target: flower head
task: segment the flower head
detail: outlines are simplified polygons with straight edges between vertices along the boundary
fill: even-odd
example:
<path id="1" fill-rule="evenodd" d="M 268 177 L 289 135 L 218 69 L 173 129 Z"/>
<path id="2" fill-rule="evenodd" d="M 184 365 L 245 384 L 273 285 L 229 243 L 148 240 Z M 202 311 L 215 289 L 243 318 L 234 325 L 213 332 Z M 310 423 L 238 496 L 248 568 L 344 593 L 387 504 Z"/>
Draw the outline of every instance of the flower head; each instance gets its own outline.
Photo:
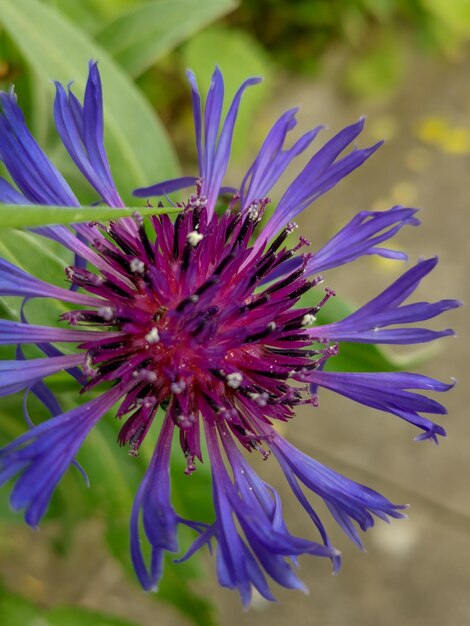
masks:
<path id="1" fill-rule="evenodd" d="M 135 192 L 137 196 L 165 195 L 192 184 L 196 187 L 174 220 L 165 215 L 151 217 L 147 229 L 140 215 L 114 220 L 108 227 L 98 223 L 75 225 L 76 235 L 64 227 L 39 228 L 39 234 L 57 240 L 76 254 L 75 264 L 64 269 L 71 290 L 48 284 L 5 261 L 0 261 L 0 295 L 60 299 L 76 307 L 62 316 L 59 328 L 3 320 L 0 324 L 0 344 L 40 343 L 47 357 L 29 360 L 4 361 L 0 365 L 0 396 L 39 386 L 43 378 L 63 369 L 75 373 L 85 395 L 94 387 L 101 395 L 36 427 L 0 450 L 0 484 L 16 476 L 10 502 L 15 510 L 24 509 L 26 522 L 36 527 L 45 512 L 53 492 L 92 426 L 118 402 L 117 417 L 123 421 L 118 441 L 136 455 L 155 418 L 161 430 L 150 465 L 136 496 L 131 518 L 131 553 L 138 577 L 146 590 L 156 586 L 161 576 L 164 551 L 178 551 L 177 527 L 185 523 L 198 535 L 184 559 L 213 540 L 217 543 L 217 569 L 220 585 L 238 589 L 245 604 L 249 603 L 253 586 L 267 599 L 273 599 L 265 574 L 287 588 L 304 588 L 292 566 L 302 553 L 330 558 L 336 571 L 340 566 L 339 555 L 300 484 L 321 498 L 344 531 L 355 543 L 362 545 L 355 523 L 364 531 L 374 524 L 374 518 L 402 517 L 404 507 L 316 462 L 289 444 L 272 425 L 293 419 L 297 405 L 318 406 L 318 387 L 329 389 L 363 404 L 398 416 L 422 430 L 418 438 L 436 439 L 446 431 L 421 413 L 443 415 L 445 408 L 418 391 L 445 391 L 452 386 L 414 373 L 332 373 L 326 363 L 337 354 L 343 341 L 408 344 L 432 340 L 453 333 L 400 325 L 424 321 L 460 304 L 455 300 L 401 305 L 435 265 L 436 259 L 418 262 L 379 296 L 345 319 L 323 326 L 316 325 L 316 315 L 335 293 L 323 287 L 320 272 L 371 253 L 399 259 L 405 256 L 381 246 L 405 225 L 416 225 L 415 208 L 395 207 L 383 212 L 361 212 L 314 254 L 303 236 L 291 244 L 295 216 L 362 163 L 377 149 L 378 145 L 341 154 L 362 131 L 363 120 L 344 129 L 317 151 L 286 191 L 264 227 L 261 220 L 270 201 L 267 195 L 292 160 L 311 145 L 321 128 L 306 133 L 289 149 L 283 148 L 287 134 L 295 125 L 295 110 L 287 112 L 273 126 L 241 184 L 226 202 L 224 182 L 238 107 L 244 90 L 258 79 L 250 79 L 240 87 L 222 124 L 223 76 L 216 69 L 203 112 L 195 77 L 190 73 L 200 175 L 167 181 Z M 18 188 L 0 180 L 0 200 L 7 202 L 78 204 L 75 196 L 30 135 L 12 94 L 1 94 L 0 155 Z M 122 207 L 104 151 L 100 77 L 96 64 L 91 64 L 84 104 L 58 84 L 54 109 L 57 129 L 74 162 L 108 205 Z M 169 467 L 171 443 L 176 431 L 186 460 L 187 481 L 203 459 L 203 437 L 211 466 L 215 519 L 211 522 L 181 518 L 171 504 Z M 294 536 L 287 529 L 278 492 L 257 476 L 242 453 L 243 448 L 267 458 L 271 455 L 277 459 L 292 490 L 318 530 L 319 542 Z M 63 341 L 77 345 L 74 354 L 62 355 L 52 345 Z M 140 546 L 142 529 L 153 553 L 147 565 Z M 311 291 L 312 306 L 300 306 L 300 297 Z"/>

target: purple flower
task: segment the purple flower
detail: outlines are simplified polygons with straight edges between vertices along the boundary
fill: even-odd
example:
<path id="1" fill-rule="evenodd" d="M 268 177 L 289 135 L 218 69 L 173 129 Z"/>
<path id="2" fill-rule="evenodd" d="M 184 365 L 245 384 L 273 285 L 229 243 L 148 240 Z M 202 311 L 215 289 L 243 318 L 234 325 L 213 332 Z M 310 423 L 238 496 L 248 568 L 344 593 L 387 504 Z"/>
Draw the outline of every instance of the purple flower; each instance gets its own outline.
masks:
<path id="1" fill-rule="evenodd" d="M 239 591 L 244 605 L 249 604 L 253 587 L 273 601 L 266 576 L 286 587 L 304 589 L 293 568 L 302 553 L 330 558 L 336 572 L 341 560 L 301 484 L 323 500 L 336 521 L 356 544 L 361 545 L 358 529 L 367 530 L 376 519 L 403 518 L 402 508 L 378 493 L 348 479 L 300 452 L 278 434 L 272 424 L 293 419 L 297 405 L 316 405 L 319 386 L 408 421 L 421 429 L 420 439 L 446 435 L 443 428 L 420 414 L 444 415 L 445 407 L 418 391 L 444 392 L 452 386 L 415 373 L 342 373 L 328 371 L 328 360 L 341 350 L 341 342 L 412 344 L 431 340 L 453 333 L 403 325 L 424 321 L 461 304 L 453 299 L 402 305 L 436 264 L 435 258 L 419 262 L 373 300 L 341 321 L 316 327 L 316 315 L 335 292 L 321 291 L 318 273 L 372 253 L 401 260 L 406 256 L 381 246 L 405 225 L 418 225 L 415 208 L 395 207 L 383 212 L 361 212 L 315 253 L 302 250 L 309 242 L 285 243 L 295 228 L 292 219 L 361 164 L 377 149 L 378 145 L 343 153 L 362 131 L 363 119 L 341 131 L 316 152 L 285 192 L 265 226 L 261 225 L 270 190 L 296 156 L 308 149 L 321 127 L 304 134 L 290 149 L 284 149 L 285 138 L 295 125 L 295 110 L 288 111 L 273 126 L 241 184 L 226 202 L 224 182 L 238 108 L 244 90 L 259 81 L 251 78 L 240 87 L 223 122 L 221 116 L 224 90 L 222 74 L 216 69 L 203 111 L 195 77 L 190 73 L 199 165 L 198 176 L 170 180 L 135 192 L 137 196 L 164 195 L 194 184 L 195 189 L 173 222 L 167 215 L 150 217 L 147 229 L 140 217 L 117 219 L 108 226 L 97 224 L 75 225 L 76 234 L 62 226 L 38 229 L 39 234 L 58 241 L 74 253 L 77 261 L 64 272 L 73 289 L 48 284 L 5 261 L 0 261 L 0 295 L 59 299 L 76 307 L 62 315 L 60 328 L 3 320 L 0 324 L 0 344 L 38 344 L 46 356 L 38 359 L 5 361 L 0 364 L 0 396 L 31 388 L 44 398 L 43 378 L 66 369 L 82 384 L 81 391 L 102 390 L 99 396 L 64 414 L 57 414 L 57 404 L 48 399 L 53 417 L 0 450 L 0 483 L 16 478 L 10 501 L 15 510 L 24 510 L 27 523 L 36 527 L 46 510 L 53 492 L 91 428 L 116 403 L 118 416 L 123 422 L 118 441 L 136 455 L 154 420 L 159 422 L 160 433 L 150 465 L 137 493 L 131 517 L 131 553 L 137 575 L 145 590 L 158 586 L 165 551 L 178 552 L 178 525 L 185 524 L 197 534 L 184 559 L 205 545 L 215 543 L 219 584 Z M 12 92 L 1 95 L 0 154 L 17 188 L 0 179 L 0 200 L 11 203 L 79 204 L 69 187 L 30 135 Z M 122 207 L 104 151 L 101 85 L 97 66 L 92 62 L 83 105 L 58 83 L 54 111 L 58 132 L 74 162 L 106 204 Z M 188 520 L 181 517 L 170 502 L 170 449 L 176 431 L 186 462 L 187 481 L 203 459 L 203 438 L 212 470 L 214 520 Z M 243 448 L 267 458 L 273 453 L 295 495 L 318 531 L 318 542 L 297 537 L 288 530 L 277 491 L 258 477 L 241 452 Z M 77 349 L 67 356 L 58 351 L 54 343 L 74 343 Z M 315 306 L 299 307 L 299 299 L 309 291 Z M 147 563 L 141 545 L 147 539 L 152 555 Z"/>

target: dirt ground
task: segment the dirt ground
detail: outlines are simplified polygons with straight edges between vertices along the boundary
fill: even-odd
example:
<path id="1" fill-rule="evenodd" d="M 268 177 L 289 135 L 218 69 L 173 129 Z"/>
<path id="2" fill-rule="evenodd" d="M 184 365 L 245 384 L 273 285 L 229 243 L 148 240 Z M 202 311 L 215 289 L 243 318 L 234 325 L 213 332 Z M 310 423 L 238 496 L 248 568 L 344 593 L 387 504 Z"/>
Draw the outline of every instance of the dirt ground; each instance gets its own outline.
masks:
<path id="1" fill-rule="evenodd" d="M 310 589 L 309 595 L 276 589 L 279 602 L 273 605 L 257 599 L 251 611 L 242 613 L 236 593 L 218 589 L 213 566 L 208 562 L 208 579 L 200 584 L 215 599 L 223 626 L 279 626 L 287 624 L 329 626 L 464 626 L 470 624 L 470 538 L 469 457 L 470 427 L 467 392 L 469 330 L 467 309 L 450 313 L 439 327 L 454 326 L 459 337 L 442 340 L 440 350 L 419 370 L 446 381 L 454 375 L 460 383 L 443 399 L 450 413 L 442 419 L 449 437 L 438 446 L 413 442 L 413 428 L 391 416 L 371 411 L 323 392 L 319 409 L 304 410 L 286 431 L 292 442 L 320 460 L 384 493 L 395 502 L 412 504 L 407 521 L 396 521 L 390 526 L 381 523 L 364 536 L 367 553 L 360 552 L 338 532 L 332 532 L 334 543 L 343 553 L 344 564 L 340 575 L 333 577 L 326 562 L 303 557 L 299 573 Z M 274 120 L 277 114 L 299 102 L 303 103 L 300 115 L 301 128 L 327 122 L 332 133 L 366 112 L 369 120 L 361 147 L 385 135 L 389 141 L 370 162 L 322 199 L 298 221 L 303 234 L 319 245 L 358 210 L 390 207 L 396 202 L 421 207 L 422 227 L 401 233 L 397 243 L 410 253 L 410 259 L 438 254 L 441 260 L 432 278 L 421 285 L 419 299 L 456 297 L 469 302 L 470 216 L 469 196 L 470 137 L 470 59 L 450 65 L 429 59 L 416 61 L 405 82 L 390 101 L 351 104 L 327 82 L 279 81 L 269 113 L 262 116 L 264 124 Z M 9 544 L 8 576 L 12 585 L 39 600 L 73 602 L 133 619 L 142 626 L 181 624 L 185 622 L 172 608 L 159 607 L 126 580 L 117 566 L 96 547 L 96 527 L 83 527 L 68 562 L 50 562 L 38 546 L 33 533 L 21 530 L 1 541 Z M 402 268 L 401 264 L 367 259 L 327 274 L 328 285 L 359 304 L 382 289 Z M 314 537 L 309 520 L 298 508 L 285 506 L 291 532 Z M 291 503 L 280 473 L 272 462 L 261 468 Z M 5 575 L 6 563 L 0 565 L 0 572 Z"/>

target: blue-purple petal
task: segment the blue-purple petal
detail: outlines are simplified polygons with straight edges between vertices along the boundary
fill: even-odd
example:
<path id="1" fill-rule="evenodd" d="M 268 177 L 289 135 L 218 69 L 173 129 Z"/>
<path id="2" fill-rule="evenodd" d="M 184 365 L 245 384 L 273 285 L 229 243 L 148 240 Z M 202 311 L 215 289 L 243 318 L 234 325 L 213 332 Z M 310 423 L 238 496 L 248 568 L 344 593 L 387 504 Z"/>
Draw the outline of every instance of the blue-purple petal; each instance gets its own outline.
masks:
<path id="1" fill-rule="evenodd" d="M 25 197 L 33 203 L 54 205 L 79 206 L 78 201 L 62 176 L 44 153 L 32 136 L 27 127 L 21 110 L 17 104 L 14 91 L 8 93 L 0 92 L 0 151 L 0 156 L 14 181 Z"/>
<path id="2" fill-rule="evenodd" d="M 362 404 L 376 409 L 394 414 L 427 432 L 445 436 L 445 431 L 443 427 L 420 415 L 420 413 L 426 413 L 442 415 L 447 412 L 443 405 L 425 396 L 408 390 L 413 389 L 420 389 L 436 392 L 446 392 L 454 386 L 453 382 L 448 384 L 419 374 L 404 372 L 376 372 L 368 373 L 346 372 L 334 372 L 314 370 L 303 378 L 316 386 L 324 387 Z"/>
<path id="3" fill-rule="evenodd" d="M 197 177 L 180 177 L 174 179 L 168 180 L 158 184 L 147 187 L 135 189 L 132 194 L 137 197 L 164 196 L 179 190 L 191 187 L 196 183 Z"/>
<path id="4" fill-rule="evenodd" d="M 312 328 L 309 332 L 312 338 L 322 341 L 347 341 L 360 343 L 405 344 L 412 344 L 426 342 L 454 334 L 452 329 L 436 331 L 416 327 L 406 328 L 385 328 L 391 325 L 419 322 L 435 317 L 446 311 L 461 306 L 461 301 L 446 299 L 434 303 L 422 302 L 399 306 L 418 286 L 421 280 L 435 267 L 437 259 L 433 258 L 418 263 L 407 271 L 378 296 L 362 307 L 342 320 L 329 324 Z"/>
<path id="5" fill-rule="evenodd" d="M 74 458 L 89 431 L 109 408 L 116 402 L 122 392 L 119 385 L 84 405 L 53 418 L 22 435 L 10 444 L 0 449 L 0 486 L 17 474 L 20 474 L 12 491 L 10 500 L 13 510 L 25 509 L 25 521 L 35 528 L 46 511 L 55 488 Z"/>
<path id="6" fill-rule="evenodd" d="M 380 146 L 382 141 L 366 149 L 353 149 L 348 155 L 336 160 L 341 153 L 359 134 L 363 130 L 364 120 L 362 119 L 356 123 L 343 129 L 317 152 L 310 160 L 300 175 L 296 177 L 282 197 L 272 216 L 264 228 L 261 237 L 271 239 L 275 234 L 319 197 L 334 186 L 371 156 Z"/>
<path id="7" fill-rule="evenodd" d="M 0 177 L 0 202 L 7 204 L 29 204 L 29 200 L 22 194 L 18 191 L 11 185 L 2 177 Z"/>
<path id="8" fill-rule="evenodd" d="M 42 358 L 23 361 L 14 360 L 10 361 L 6 360 L 0 362 L 0 396 L 8 395 L 24 389 L 45 377 L 56 373 L 63 370 L 83 364 L 85 359 L 84 354 L 75 354 L 53 358 Z"/>
<path id="9" fill-rule="evenodd" d="M 124 205 L 117 191 L 111 172 L 104 145 L 103 103 L 102 98 L 101 78 L 96 62 L 90 61 L 89 66 L 89 74 L 86 86 L 83 107 L 71 91 L 70 86 L 68 96 L 62 84 L 56 82 L 56 96 L 54 104 L 54 113 L 57 130 L 65 147 L 75 164 L 102 198 L 109 206 L 120 207 Z"/>
<path id="10" fill-rule="evenodd" d="M 356 215 L 350 222 L 331 238 L 329 242 L 315 253 L 306 266 L 306 275 L 312 275 L 351 262 L 361 256 L 374 254 L 402 260 L 408 258 L 403 253 L 376 247 L 382 242 L 393 237 L 404 225 L 419 225 L 419 221 L 414 216 L 418 210 L 396 206 L 387 211 L 375 212 L 364 211 Z"/>

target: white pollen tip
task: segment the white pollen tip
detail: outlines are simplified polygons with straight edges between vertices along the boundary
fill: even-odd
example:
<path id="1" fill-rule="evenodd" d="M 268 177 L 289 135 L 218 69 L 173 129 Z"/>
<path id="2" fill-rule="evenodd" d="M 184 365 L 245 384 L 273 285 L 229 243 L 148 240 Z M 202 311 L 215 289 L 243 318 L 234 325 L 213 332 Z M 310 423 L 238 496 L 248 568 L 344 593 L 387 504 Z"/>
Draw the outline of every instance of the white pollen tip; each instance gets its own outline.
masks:
<path id="1" fill-rule="evenodd" d="M 98 314 L 106 321 L 110 321 L 112 320 L 114 316 L 114 312 L 112 308 L 108 306 L 103 306 L 105 307 L 100 307 L 98 310 Z"/>
<path id="2" fill-rule="evenodd" d="M 243 378 L 241 373 L 237 372 L 233 372 L 227 375 L 227 382 L 228 386 L 234 389 L 235 389 L 239 388 L 242 382 Z"/>
<path id="3" fill-rule="evenodd" d="M 145 269 L 145 265 L 140 259 L 136 258 L 135 258 L 131 260 L 130 265 L 130 269 L 132 273 L 143 273 Z"/>
<path id="4" fill-rule="evenodd" d="M 186 387 L 186 384 L 184 380 L 181 380 L 176 382 L 172 382 L 170 386 L 171 390 L 174 394 L 179 394 L 185 391 Z"/>
<path id="5" fill-rule="evenodd" d="M 308 326 L 312 324 L 316 321 L 316 317 L 312 314 L 306 313 L 308 314 L 305 314 L 301 322 L 302 326 Z"/>
<path id="6" fill-rule="evenodd" d="M 151 344 L 159 342 L 160 338 L 157 327 L 153 327 L 145 336 L 145 339 L 148 344 Z"/>
<path id="7" fill-rule="evenodd" d="M 253 202 L 250 206 L 247 211 L 248 215 L 252 220 L 256 220 L 259 216 L 259 205 L 257 202 Z"/>
<path id="8" fill-rule="evenodd" d="M 187 240 L 189 244 L 193 247 L 196 247 L 201 240 L 203 239 L 203 235 L 195 230 L 190 232 L 187 236 Z"/>

